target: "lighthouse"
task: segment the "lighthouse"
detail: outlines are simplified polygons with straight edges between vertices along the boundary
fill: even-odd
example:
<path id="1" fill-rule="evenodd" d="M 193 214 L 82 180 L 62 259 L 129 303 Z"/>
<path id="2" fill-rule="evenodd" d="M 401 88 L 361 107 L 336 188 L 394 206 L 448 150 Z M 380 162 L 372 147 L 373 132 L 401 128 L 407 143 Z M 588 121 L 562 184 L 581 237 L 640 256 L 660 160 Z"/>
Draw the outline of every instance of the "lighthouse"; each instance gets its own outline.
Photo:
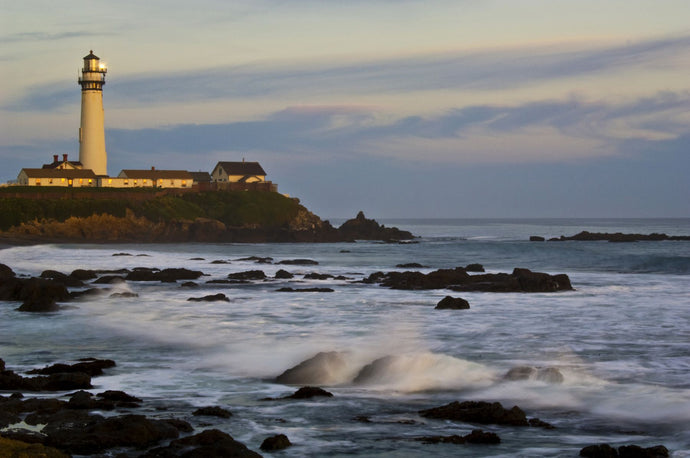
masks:
<path id="1" fill-rule="evenodd" d="M 81 119 L 79 131 L 79 159 L 84 169 L 91 169 L 96 175 L 107 176 L 107 157 L 105 148 L 104 117 L 102 90 L 105 83 L 106 66 L 100 63 L 100 59 L 91 50 L 89 54 L 83 58 L 84 64 L 78 82 L 82 89 L 81 108 Z"/>

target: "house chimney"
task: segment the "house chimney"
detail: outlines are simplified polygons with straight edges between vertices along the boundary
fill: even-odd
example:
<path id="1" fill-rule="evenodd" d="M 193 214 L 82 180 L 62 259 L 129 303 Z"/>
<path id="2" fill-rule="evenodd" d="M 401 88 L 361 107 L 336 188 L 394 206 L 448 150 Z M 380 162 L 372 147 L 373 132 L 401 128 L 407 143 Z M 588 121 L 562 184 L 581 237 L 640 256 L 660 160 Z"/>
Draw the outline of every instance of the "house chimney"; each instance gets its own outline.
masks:
<path id="1" fill-rule="evenodd" d="M 59 158 L 58 154 L 55 154 L 53 155 L 54 161 L 52 162 L 57 163 L 58 161 L 58 156 Z"/>
<path id="2" fill-rule="evenodd" d="M 151 169 L 153 171 L 155 171 L 155 166 L 152 166 Z"/>
<path id="3" fill-rule="evenodd" d="M 66 162 L 68 161 L 68 154 L 63 154 L 63 161 Z"/>

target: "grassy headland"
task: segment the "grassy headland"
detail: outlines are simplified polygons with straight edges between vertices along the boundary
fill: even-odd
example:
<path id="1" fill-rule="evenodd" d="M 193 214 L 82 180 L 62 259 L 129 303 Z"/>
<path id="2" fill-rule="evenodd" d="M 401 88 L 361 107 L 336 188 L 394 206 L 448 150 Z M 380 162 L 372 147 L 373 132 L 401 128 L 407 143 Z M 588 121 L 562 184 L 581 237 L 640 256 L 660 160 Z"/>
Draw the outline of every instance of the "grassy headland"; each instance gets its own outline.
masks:
<path id="1" fill-rule="evenodd" d="M 412 238 L 411 234 L 379 226 L 375 221 L 364 219 L 363 215 L 354 221 L 355 233 L 350 230 L 341 233 L 300 204 L 298 199 L 290 198 L 274 192 L 250 191 L 211 191 L 199 192 L 188 190 L 129 189 L 9 187 L 0 190 L 0 237 L 13 242 L 231 242 L 327 242 L 361 238 L 387 240 L 396 240 Z M 360 237 L 356 229 L 367 227 Z"/>

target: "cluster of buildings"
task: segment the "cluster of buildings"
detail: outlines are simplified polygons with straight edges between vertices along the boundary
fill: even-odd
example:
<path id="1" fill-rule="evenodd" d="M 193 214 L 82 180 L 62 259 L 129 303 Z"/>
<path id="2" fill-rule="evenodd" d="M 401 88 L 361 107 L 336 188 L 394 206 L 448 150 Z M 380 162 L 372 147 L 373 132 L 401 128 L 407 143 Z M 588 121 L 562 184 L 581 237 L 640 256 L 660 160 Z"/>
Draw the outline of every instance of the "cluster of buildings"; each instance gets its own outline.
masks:
<path id="1" fill-rule="evenodd" d="M 143 188 L 147 187 L 208 190 L 215 189 L 256 189 L 276 191 L 277 187 L 266 179 L 266 173 L 258 162 L 218 162 L 211 172 L 193 172 L 182 170 L 163 170 L 153 167 L 144 170 L 124 169 L 116 176 L 109 176 L 107 172 L 107 154 L 105 149 L 104 114 L 102 93 L 107 68 L 92 51 L 84 59 L 84 64 L 78 82 L 81 87 L 81 121 L 79 131 L 79 161 L 70 160 L 67 154 L 53 156 L 53 161 L 38 168 L 23 168 L 17 178 L 17 186 L 50 186 L 116 188 Z"/>

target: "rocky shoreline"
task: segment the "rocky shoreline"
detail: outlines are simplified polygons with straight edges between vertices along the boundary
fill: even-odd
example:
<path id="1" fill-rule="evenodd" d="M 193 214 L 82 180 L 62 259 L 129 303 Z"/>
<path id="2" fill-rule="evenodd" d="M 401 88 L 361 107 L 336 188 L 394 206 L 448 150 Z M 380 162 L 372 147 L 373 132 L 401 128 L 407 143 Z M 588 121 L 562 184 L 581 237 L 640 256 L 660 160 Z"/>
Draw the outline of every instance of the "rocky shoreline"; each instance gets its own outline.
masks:
<path id="1" fill-rule="evenodd" d="M 10 450 L 19 456 L 47 456 L 94 455 L 156 457 L 196 457 L 219 456 L 254 457 L 301 445 L 282 433 L 265 437 L 257 451 L 234 439 L 225 420 L 240 415 L 227 405 L 191 406 L 167 406 L 158 399 L 155 405 L 143 395 L 133 396 L 122 391 L 94 390 L 93 378 L 109 374 L 117 365 L 114 360 L 88 357 L 77 361 L 61 362 L 19 373 L 0 363 L 0 452 Z M 258 266 L 270 264 L 284 266 L 271 277 L 259 269 L 238 272 L 229 267 L 227 275 L 216 278 L 205 275 L 203 271 L 184 268 L 120 268 L 99 271 L 78 269 L 70 273 L 47 270 L 37 277 L 18 276 L 9 266 L 0 264 L 0 300 L 19 302 L 19 312 L 52 313 L 77 305 L 81 297 L 113 296 L 111 288 L 119 283 L 157 282 L 192 291 L 202 287 L 202 283 L 235 285 L 274 284 L 276 293 L 301 291 L 326 292 L 327 288 L 281 288 L 284 284 L 297 285 L 302 281 L 339 280 L 340 287 L 368 285 L 392 289 L 540 293 L 557 293 L 573 289 L 566 274 L 553 275 L 516 268 L 510 273 L 487 273 L 481 264 L 425 272 L 398 270 L 374 273 L 364 278 L 339 277 L 307 269 L 318 269 L 319 262 L 309 259 L 274 259 L 267 257 L 247 257 L 239 259 L 194 260 L 214 264 L 254 261 Z M 452 423 L 463 434 L 407 436 L 403 439 L 384 437 L 380 440 L 408 440 L 423 444 L 446 444 L 463 447 L 492 447 L 501 443 L 502 430 L 517 436 L 522 428 L 554 429 L 553 420 L 530 417 L 520 406 L 505 407 L 499 403 L 469 399 L 461 399 L 439 406 L 429 405 L 406 413 L 421 424 Z M 256 399 L 266 403 L 318 402 L 317 409 L 339 395 L 318 387 L 331 384 L 330 369 L 348 364 L 346 352 L 319 353 L 276 376 L 274 382 L 296 391 L 276 398 Z M 666 457 L 669 451 L 662 445 L 644 448 L 632 444 L 614 448 L 606 444 L 596 444 L 581 449 L 580 456 Z M 501 378 L 505 383 L 533 379 L 545 383 L 563 383 L 563 376 L 557 368 L 519 366 L 511 369 Z M 378 358 L 360 367 L 350 383 L 355 385 L 371 383 L 397 363 L 396 355 Z M 429 313 L 461 313 L 470 307 L 466 300 L 447 296 L 435 307 L 446 311 L 434 312 L 433 303 L 429 302 Z M 206 296 L 190 294 L 190 301 L 224 301 L 228 298 L 220 293 Z M 374 421 L 364 411 L 350 421 L 367 424 Z M 418 263 L 406 263 L 397 269 L 422 268 Z M 114 252 L 113 259 L 137 254 Z"/>
<path id="2" fill-rule="evenodd" d="M 5 367 L 5 361 L 0 358 L 0 391 L 11 392 L 8 396 L 0 395 L 0 456 L 19 456 L 68 457 L 72 455 L 98 455 L 135 456 L 144 458 L 165 457 L 224 457 L 253 458 L 262 456 L 225 432 L 213 427 L 214 418 L 226 419 L 234 416 L 227 406 L 189 407 L 175 417 L 167 414 L 147 415 L 141 413 L 147 401 L 120 391 L 106 391 L 94 394 L 87 390 L 92 389 L 91 379 L 116 366 L 115 361 L 85 358 L 73 364 L 58 363 L 28 372 L 59 377 L 63 381 L 57 386 L 35 381 L 43 376 L 25 377 Z M 553 429 L 553 425 L 536 418 L 528 418 L 520 406 L 506 408 L 497 402 L 463 400 L 421 410 L 415 414 L 429 421 L 448 421 L 471 427 L 498 425 L 517 428 L 527 427 Z M 606 443 L 581 448 L 580 457 L 669 457 L 669 450 L 662 445 L 645 448 L 635 445 L 620 446 L 617 450 Z M 406 439 L 428 444 L 482 445 L 487 446 L 501 444 L 501 438 L 495 432 L 473 429 L 468 435 L 432 436 L 417 436 Z M 334 394 L 316 386 L 303 386 L 292 394 L 277 398 L 260 399 L 266 402 L 296 402 L 318 398 L 329 400 Z M 261 451 L 270 453 L 293 446 L 287 435 L 281 433 L 266 437 L 259 447 Z M 320 357 L 318 355 L 286 372 L 301 372 Z M 47 392 L 53 392 L 53 397 L 26 397 L 25 392 Z M 362 414 L 351 420 L 370 424 L 370 418 Z M 165 412 L 165 407 L 158 406 L 157 410 Z"/>
<path id="3" fill-rule="evenodd" d="M 193 220 L 176 220 L 165 222 L 155 222 L 129 213 L 124 217 L 117 217 L 107 214 L 84 217 L 72 217 L 64 221 L 49 220 L 33 221 L 16 226 L 0 233 L 0 244 L 12 246 L 48 243 L 187 243 L 192 242 L 215 243 L 320 243 L 353 242 L 357 240 L 371 240 L 395 243 L 415 239 L 412 233 L 393 227 L 388 227 L 368 218 L 360 211 L 356 217 L 345 222 L 337 228 L 302 207 L 290 224 L 276 226 L 255 224 L 236 227 L 227 225 L 218 220 L 207 218 L 197 218 Z"/>

